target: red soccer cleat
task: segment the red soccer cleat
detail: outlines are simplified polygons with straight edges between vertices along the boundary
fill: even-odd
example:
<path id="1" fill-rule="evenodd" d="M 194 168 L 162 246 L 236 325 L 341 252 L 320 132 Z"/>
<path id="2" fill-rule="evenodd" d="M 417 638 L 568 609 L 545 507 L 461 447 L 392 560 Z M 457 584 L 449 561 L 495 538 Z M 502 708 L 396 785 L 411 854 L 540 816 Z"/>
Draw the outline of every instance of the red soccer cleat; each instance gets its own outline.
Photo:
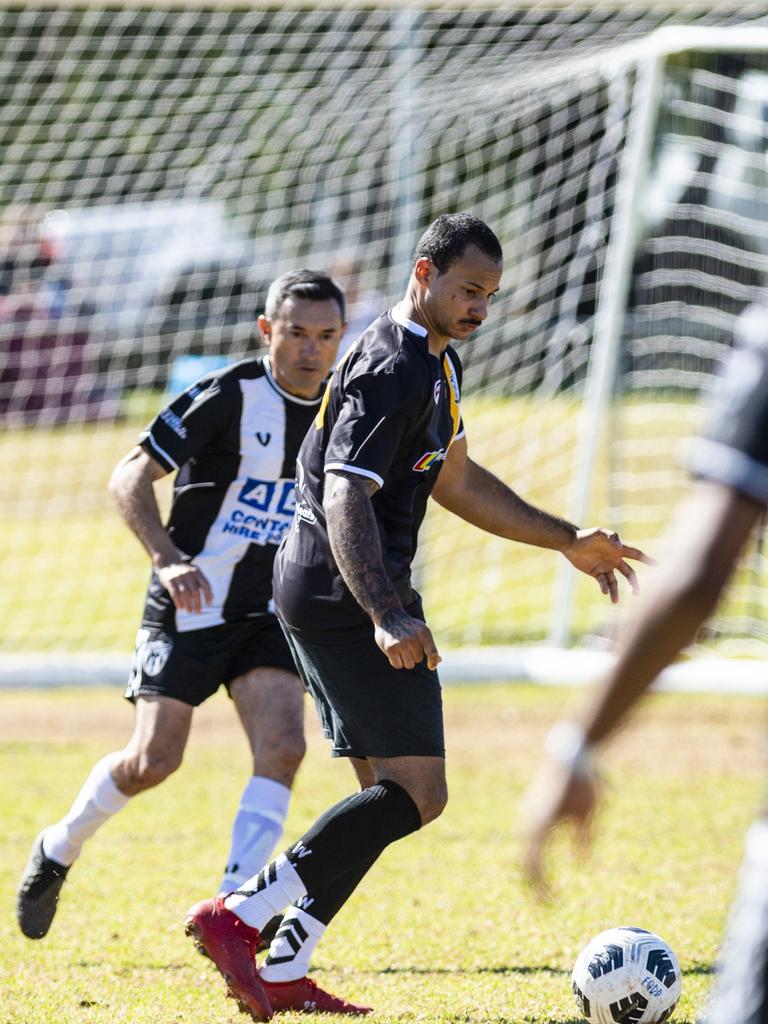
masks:
<path id="1" fill-rule="evenodd" d="M 254 1021 L 268 1021 L 273 1017 L 272 1007 L 256 971 L 255 954 L 262 946 L 262 936 L 258 930 L 249 926 L 224 906 L 224 897 L 218 896 L 195 904 L 188 912 L 185 924 L 185 933 L 192 937 L 197 947 L 212 960 L 226 981 L 229 996 L 235 999 L 241 1011 L 250 1014 Z"/>
<path id="2" fill-rule="evenodd" d="M 307 977 L 288 982 L 268 982 L 261 978 L 261 983 L 275 1012 L 289 1010 L 308 1013 L 332 1013 L 352 1015 L 364 1015 L 372 1012 L 372 1008 L 353 1004 L 319 988 L 315 981 Z"/>

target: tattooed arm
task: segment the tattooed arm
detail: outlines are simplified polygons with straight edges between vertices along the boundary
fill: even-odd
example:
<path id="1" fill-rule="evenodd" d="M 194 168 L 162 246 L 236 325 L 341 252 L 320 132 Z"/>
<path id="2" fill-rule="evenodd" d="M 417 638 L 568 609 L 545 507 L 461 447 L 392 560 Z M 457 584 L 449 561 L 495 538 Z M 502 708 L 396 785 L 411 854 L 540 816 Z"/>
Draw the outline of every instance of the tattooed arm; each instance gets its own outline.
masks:
<path id="1" fill-rule="evenodd" d="M 374 622 L 376 642 L 394 668 L 411 668 L 426 657 L 428 666 L 434 670 L 440 660 L 431 632 L 422 621 L 411 616 L 404 610 L 384 566 L 378 530 L 370 498 L 377 489 L 375 481 L 357 475 L 340 472 L 327 472 L 325 480 L 324 506 L 331 549 L 345 583 L 355 598 Z"/>

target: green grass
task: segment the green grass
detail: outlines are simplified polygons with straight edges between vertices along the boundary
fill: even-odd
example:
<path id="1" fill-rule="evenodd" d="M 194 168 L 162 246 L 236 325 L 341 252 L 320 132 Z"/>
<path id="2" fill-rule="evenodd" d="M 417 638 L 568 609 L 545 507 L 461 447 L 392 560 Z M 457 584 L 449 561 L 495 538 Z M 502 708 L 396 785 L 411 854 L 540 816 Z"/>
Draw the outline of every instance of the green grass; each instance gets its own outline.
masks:
<path id="1" fill-rule="evenodd" d="M 5 556 L 0 563 L 0 652 L 60 650 L 125 652 L 130 651 L 149 573 L 147 556 L 120 519 L 105 488 L 114 464 L 133 445 L 141 427 L 162 402 L 159 394 L 136 394 L 120 423 L 22 431 L 0 435 L 0 455 L 5 471 L 0 481 L 0 518 Z M 547 635 L 552 612 L 554 579 L 559 560 L 555 554 L 493 538 L 431 504 L 422 532 L 416 575 L 431 626 L 442 647 L 481 643 L 531 642 Z M 658 396 L 617 402 L 611 426 L 611 444 L 601 452 L 587 525 L 606 525 L 619 530 L 625 539 L 661 557 L 660 536 L 690 483 L 679 465 L 679 446 L 694 432 L 700 415 L 696 403 Z M 567 514 L 572 477 L 576 470 L 581 426 L 579 403 L 563 395 L 546 398 L 477 396 L 467 399 L 464 410 L 471 456 L 492 469 L 530 501 L 558 514 Z M 723 611 L 732 625 L 739 617 L 741 632 L 766 619 L 768 595 L 764 556 L 741 570 Z M 574 632 L 612 635 L 626 598 L 618 610 L 610 607 L 591 579 L 576 581 Z M 165 479 L 160 503 L 167 506 L 170 479 Z"/>
<path id="2" fill-rule="evenodd" d="M 674 1021 L 691 1024 L 704 1006 L 713 961 L 735 877 L 746 826 L 758 807 L 763 777 L 762 734 L 763 704 L 749 698 L 655 696 L 604 760 L 607 796 L 590 860 L 578 863 L 564 835 L 552 848 L 558 897 L 552 906 L 541 906 L 524 887 L 519 871 L 518 801 L 538 758 L 544 732 L 573 696 L 566 691 L 502 686 L 450 688 L 446 693 L 450 803 L 442 819 L 389 849 L 328 931 L 314 958 L 317 982 L 376 1007 L 373 1024 L 411 1022 L 521 1024 L 575 1024 L 578 1018 L 568 985 L 578 949 L 595 933 L 614 924 L 634 924 L 658 931 L 674 946 L 684 970 L 683 996 Z M 226 697 L 219 696 L 199 710 L 184 767 L 157 791 L 136 799 L 91 841 L 67 882 L 59 913 L 47 940 L 31 943 L 17 932 L 12 912 L 13 891 L 37 830 L 64 812 L 95 759 L 122 745 L 131 729 L 133 713 L 114 690 L 0 693 L 0 816 L 5 824 L 0 841 L 0 884 L 5 912 L 0 919 L 1 1024 L 223 1024 L 244 1020 L 224 997 L 222 981 L 182 935 L 185 907 L 214 891 L 227 850 L 229 824 L 248 769 L 245 747 Z M 310 752 L 298 779 L 286 838 L 300 834 L 322 809 L 352 789 L 347 764 L 330 759 L 309 711 Z"/>
<path id="3" fill-rule="evenodd" d="M 120 519 L 105 489 L 113 466 L 134 443 L 141 427 L 161 404 L 160 394 L 136 394 L 120 423 L 19 431 L 0 435 L 0 457 L 5 470 L 0 483 L 0 519 L 6 555 L 0 569 L 0 650 L 129 650 L 149 572 L 146 556 Z M 446 514 L 432 503 L 422 537 L 419 577 L 431 623 L 444 646 L 461 642 L 498 642 L 541 637 L 548 627 L 556 556 L 492 538 Z M 580 429 L 579 404 L 564 395 L 545 399 L 475 397 L 464 404 L 471 455 L 488 466 L 530 500 L 554 512 L 565 515 Z M 592 517 L 595 523 L 609 523 L 642 544 L 657 536 L 686 481 L 675 468 L 676 442 L 690 433 L 697 413 L 694 404 L 651 399 L 625 402 L 618 409 L 614 440 L 642 438 L 642 445 L 623 449 L 617 463 L 623 474 L 608 494 L 606 461 L 600 464 Z M 605 603 L 589 581 L 578 593 L 581 626 L 605 614 Z M 668 474 L 662 491 L 644 475 L 649 468 Z M 631 510 L 629 520 L 616 506 Z"/>

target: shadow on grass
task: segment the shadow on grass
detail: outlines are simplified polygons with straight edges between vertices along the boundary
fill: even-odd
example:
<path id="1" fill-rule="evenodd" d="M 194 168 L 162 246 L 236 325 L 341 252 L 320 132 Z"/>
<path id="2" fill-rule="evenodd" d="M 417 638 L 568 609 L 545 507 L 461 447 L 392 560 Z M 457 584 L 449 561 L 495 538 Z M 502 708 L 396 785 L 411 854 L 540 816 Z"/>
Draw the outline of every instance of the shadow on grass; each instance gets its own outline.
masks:
<path id="1" fill-rule="evenodd" d="M 463 976 L 488 974 L 495 975 L 530 975 L 543 974 L 570 977 L 572 970 L 546 965 L 506 965 L 470 967 L 453 967 L 390 966 L 371 970 L 359 970 L 352 972 L 361 975 L 379 976 L 384 975 L 432 975 Z M 686 968 L 683 972 L 683 976 L 706 976 L 714 974 L 714 966 L 705 964 L 698 964 Z M 312 967 L 312 973 L 334 973 L 338 968 Z M 550 1024 L 571 1024 L 570 1021 L 554 1022 Z"/>
<path id="2" fill-rule="evenodd" d="M 370 971 L 362 970 L 355 971 L 356 974 L 376 976 L 389 975 L 442 975 L 467 976 L 487 974 L 500 975 L 522 975 L 547 974 L 565 976 L 570 976 L 571 971 L 547 965 L 534 966 L 526 965 L 506 965 L 450 968 L 446 967 L 423 967 L 410 965 L 385 967 Z M 312 967 L 313 973 L 329 973 L 339 968 Z"/>

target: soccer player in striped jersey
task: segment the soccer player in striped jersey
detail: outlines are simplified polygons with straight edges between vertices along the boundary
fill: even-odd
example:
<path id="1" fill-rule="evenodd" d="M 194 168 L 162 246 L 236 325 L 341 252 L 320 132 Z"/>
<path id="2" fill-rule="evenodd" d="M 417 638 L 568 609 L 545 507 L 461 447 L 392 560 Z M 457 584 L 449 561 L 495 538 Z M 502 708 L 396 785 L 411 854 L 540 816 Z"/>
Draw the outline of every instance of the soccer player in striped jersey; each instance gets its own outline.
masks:
<path id="1" fill-rule="evenodd" d="M 195 708 L 225 684 L 252 750 L 253 774 L 244 788 L 232 830 L 231 847 L 220 891 L 232 891 L 263 866 L 282 832 L 293 780 L 304 753 L 303 688 L 272 606 L 272 567 L 278 544 L 293 519 L 296 457 L 303 437 L 319 409 L 323 385 L 335 359 L 345 322 L 345 294 L 327 274 L 303 270 L 283 275 L 271 284 L 259 328 L 267 355 L 248 359 L 204 377 L 164 408 L 140 436 L 137 444 L 116 467 L 109 485 L 122 516 L 150 555 L 152 572 L 125 697 L 135 704 L 135 729 L 125 749 L 107 755 L 93 768 L 67 814 L 37 836 L 17 894 L 17 917 L 24 935 L 39 940 L 50 930 L 63 882 L 86 841 L 134 796 L 164 781 L 181 763 Z M 170 518 L 163 525 L 155 496 L 154 482 L 176 471 Z"/>

